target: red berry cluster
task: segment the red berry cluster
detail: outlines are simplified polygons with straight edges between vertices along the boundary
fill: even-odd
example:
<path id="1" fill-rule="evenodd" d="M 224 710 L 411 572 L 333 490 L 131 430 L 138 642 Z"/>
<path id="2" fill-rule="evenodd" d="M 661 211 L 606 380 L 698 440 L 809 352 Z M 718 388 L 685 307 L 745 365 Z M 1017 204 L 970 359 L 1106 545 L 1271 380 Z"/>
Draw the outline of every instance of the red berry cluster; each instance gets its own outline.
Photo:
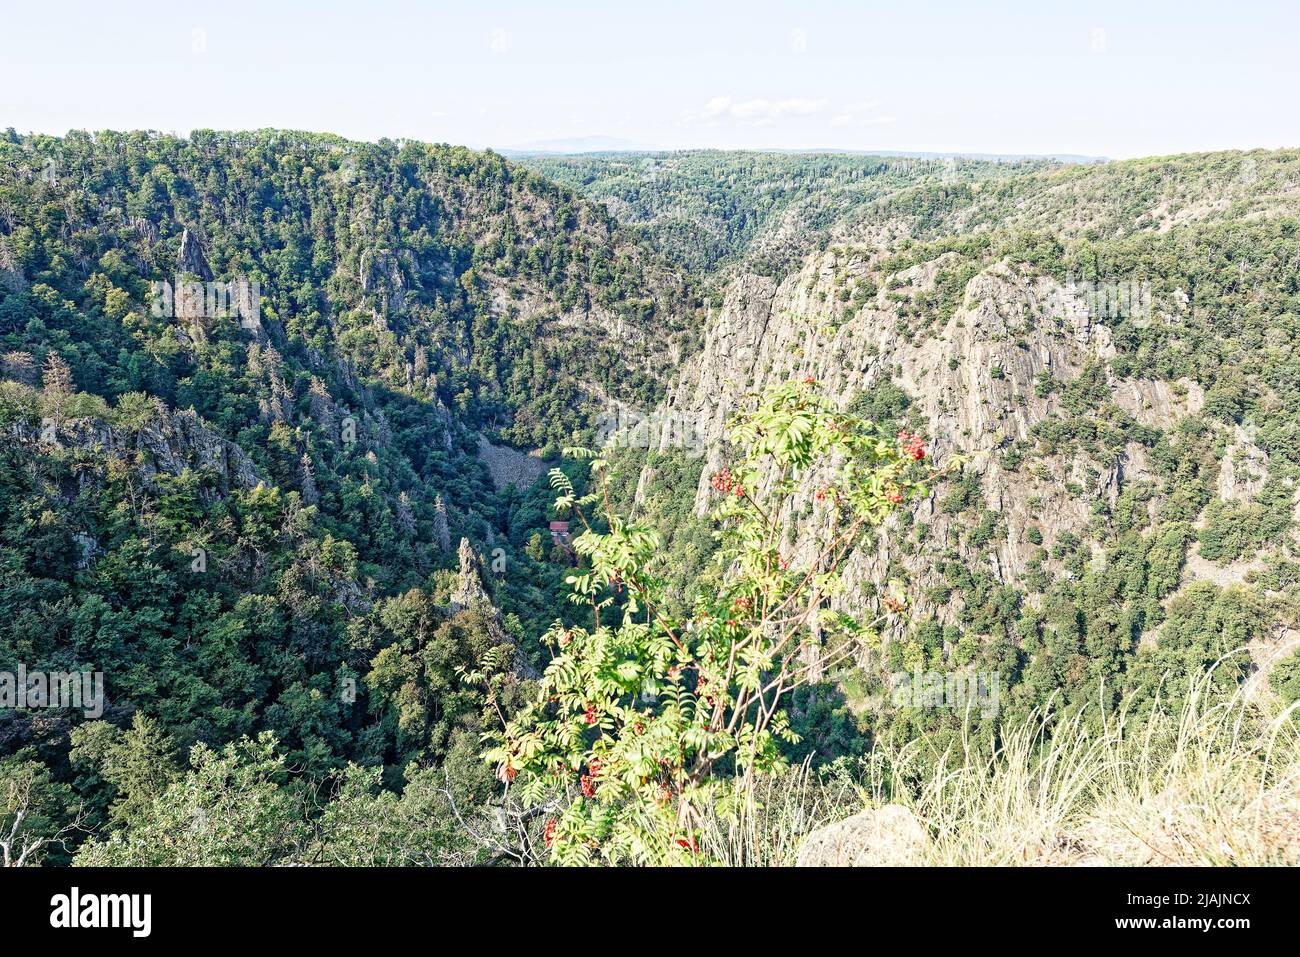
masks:
<path id="1" fill-rule="evenodd" d="M 693 837 L 688 837 L 686 838 L 679 838 L 676 842 L 678 846 L 688 850 L 693 854 L 698 853 L 698 847 Z"/>
<path id="2" fill-rule="evenodd" d="M 557 822 L 555 818 L 551 818 L 547 820 L 544 829 L 544 842 L 547 849 L 552 848 L 555 841 L 557 826 Z"/>
<path id="3" fill-rule="evenodd" d="M 803 378 L 803 383 L 807 385 L 812 385 L 816 383 L 816 378 L 810 375 Z"/>
<path id="4" fill-rule="evenodd" d="M 697 697 L 702 698 L 710 708 L 716 706 L 716 699 L 714 695 L 710 693 L 711 685 L 703 674 L 700 674 L 697 679 L 697 683 L 695 691 Z"/>
<path id="5" fill-rule="evenodd" d="M 734 606 L 737 610 L 748 610 L 752 605 L 752 599 L 746 596 L 735 599 Z"/>
<path id="6" fill-rule="evenodd" d="M 926 453 L 923 437 L 919 433 L 915 434 L 904 430 L 899 432 L 897 438 L 902 445 L 904 454 L 916 461 L 924 460 Z"/>
<path id="7" fill-rule="evenodd" d="M 592 776 L 587 774 L 580 775 L 580 785 L 583 796 L 587 798 L 593 798 L 595 794 L 594 780 Z"/>
<path id="8" fill-rule="evenodd" d="M 588 705 L 585 710 L 584 717 L 586 724 L 593 725 L 597 723 L 597 716 L 594 706 Z"/>
<path id="9" fill-rule="evenodd" d="M 743 497 L 745 493 L 743 488 L 730 473 L 728 469 L 724 468 L 712 476 L 710 482 L 714 489 L 724 494 L 732 492 L 738 497 Z"/>
<path id="10" fill-rule="evenodd" d="M 892 487 L 886 491 L 886 499 L 893 504 L 900 504 L 903 500 L 903 493 L 896 487 Z"/>

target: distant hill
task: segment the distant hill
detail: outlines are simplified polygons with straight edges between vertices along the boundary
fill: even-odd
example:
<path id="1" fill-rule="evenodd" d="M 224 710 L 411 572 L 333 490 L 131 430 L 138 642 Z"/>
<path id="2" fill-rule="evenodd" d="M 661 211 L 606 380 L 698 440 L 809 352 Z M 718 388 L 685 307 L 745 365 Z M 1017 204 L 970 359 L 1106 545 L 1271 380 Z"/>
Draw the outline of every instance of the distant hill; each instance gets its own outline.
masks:
<path id="1" fill-rule="evenodd" d="M 929 183 L 957 185 L 1064 165 L 1054 160 L 983 160 L 841 152 L 733 151 L 701 151 L 520 156 L 519 162 L 606 205 L 614 216 L 638 230 L 669 263 L 706 277 L 725 267 L 734 266 L 773 275 L 795 266 L 810 249 L 826 241 L 833 232 L 868 214 L 872 206 L 890 195 Z"/>

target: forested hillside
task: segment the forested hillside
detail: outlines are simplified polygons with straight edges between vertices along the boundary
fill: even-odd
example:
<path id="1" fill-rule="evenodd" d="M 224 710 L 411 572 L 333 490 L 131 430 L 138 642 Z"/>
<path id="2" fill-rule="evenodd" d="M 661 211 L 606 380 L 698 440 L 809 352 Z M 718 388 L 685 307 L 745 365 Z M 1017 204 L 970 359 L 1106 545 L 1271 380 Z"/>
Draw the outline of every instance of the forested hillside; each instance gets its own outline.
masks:
<path id="1" fill-rule="evenodd" d="M 3 609 L 0 649 L 5 671 L 103 672 L 108 705 L 95 723 L 65 711 L 5 711 L 0 723 L 8 773 L 40 782 L 52 826 L 125 827 L 186 766 L 191 745 L 217 748 L 270 733 L 294 787 L 328 788 L 348 761 L 384 772 L 387 785 L 400 785 L 404 769 L 439 765 L 459 739 L 471 783 L 483 775 L 472 730 L 483 702 L 456 677 L 493 645 L 527 646 L 556 614 L 571 614 L 558 596 L 566 561 L 548 562 L 546 490 L 496 486 L 479 454 L 484 439 L 551 456 L 589 428 L 610 397 L 649 405 L 662 391 L 668 353 L 689 346 L 694 330 L 691 285 L 663 267 L 594 205 L 493 155 L 411 143 L 356 144 L 328 136 L 273 132 L 194 134 L 188 141 L 151 134 L 73 134 L 66 139 L 6 137 L 0 147 L 0 349 L 3 353 Z M 465 597 L 487 598 L 481 579 L 495 582 L 500 610 Z M 462 535 L 474 543 L 468 559 L 455 553 Z"/>
<path id="2" fill-rule="evenodd" d="M 787 154 L 764 152 L 691 151 L 674 153 L 600 154 L 525 157 L 521 162 L 550 179 L 568 185 L 606 206 L 614 216 L 641 232 L 667 260 L 695 274 L 707 275 L 738 262 L 747 270 L 767 275 L 781 274 L 802 260 L 809 250 L 824 246 L 832 235 L 871 216 L 876 203 L 896 192 L 930 182 L 967 189 L 971 183 L 1059 165 L 1048 161 L 995 162 L 958 159 L 928 159 L 837 154 Z"/>
<path id="3" fill-rule="evenodd" d="M 1300 153 L 1206 154 L 1092 165 L 714 152 L 529 158 L 524 166 L 460 148 L 288 132 L 21 136 L 0 136 L 0 553 L 0 672 L 102 673 L 102 709 L 0 708 L 0 852 L 28 863 L 168 864 L 785 863 L 816 816 L 858 801 L 939 801 L 925 782 L 1033 727 L 1113 743 L 1116 715 L 1152 730 L 1209 689 L 1269 718 L 1300 697 L 1300 356 Z M 998 690 L 993 706 L 961 710 L 903 694 L 920 675 L 945 687 L 972 675 Z M 734 827 L 762 786 L 765 834 L 737 847 Z M 595 449 L 629 410 L 654 426 Z M 1231 743 L 1245 769 L 1259 753 Z"/>
<path id="4" fill-rule="evenodd" d="M 1300 509 L 1298 318 L 1300 314 L 1300 154 L 1278 153 L 1201 155 L 1039 171 L 967 184 L 923 182 L 875 202 L 868 222 L 843 224 L 831 245 L 785 276 L 737 275 L 706 334 L 703 352 L 684 367 L 667 406 L 673 416 L 695 423 L 708 451 L 693 484 L 666 443 L 638 483 L 642 492 L 676 484 L 676 499 L 642 494 L 645 510 L 666 528 L 687 526 L 707 511 L 714 494 L 707 478 L 726 463 L 724 419 L 768 385 L 810 376 L 845 409 L 930 438 L 936 462 L 963 456 L 965 466 L 849 560 L 848 587 L 829 606 L 866 613 L 880 608 L 879 583 L 894 577 L 909 581 L 914 612 L 888 642 L 840 668 L 838 718 L 817 717 L 821 729 L 857 724 L 856 748 L 881 735 L 960 734 L 967 717 L 949 711 L 891 706 L 898 673 L 997 673 L 1006 684 L 997 720 L 972 722 L 992 741 L 1002 723 L 1055 700 L 1079 707 L 1102 699 L 1112 707 L 1134 692 L 1147 708 L 1159 692 L 1179 700 L 1188 679 L 1236 649 L 1251 648 L 1218 666 L 1218 678 L 1230 687 L 1275 667 L 1283 702 L 1293 701 L 1300 635 L 1296 516 Z M 807 560 L 818 554 L 812 537 L 835 512 L 816 471 L 803 477 L 804 499 L 785 518 L 791 552 Z"/>

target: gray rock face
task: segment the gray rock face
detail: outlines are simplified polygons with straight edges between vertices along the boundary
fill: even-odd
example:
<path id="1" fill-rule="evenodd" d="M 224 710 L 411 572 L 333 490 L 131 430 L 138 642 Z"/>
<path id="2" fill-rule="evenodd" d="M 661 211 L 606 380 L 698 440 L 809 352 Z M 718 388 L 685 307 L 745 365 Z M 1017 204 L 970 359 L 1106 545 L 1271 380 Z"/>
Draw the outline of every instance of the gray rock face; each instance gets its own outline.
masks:
<path id="1" fill-rule="evenodd" d="M 196 276 L 204 281 L 208 281 L 214 278 L 198 241 L 186 228 L 182 234 L 181 242 L 177 260 L 177 268 L 182 273 Z"/>
<path id="2" fill-rule="evenodd" d="M 1249 501 L 1262 489 L 1269 470 L 1269 455 L 1255 443 L 1251 430 L 1236 425 L 1231 440 L 1225 450 L 1221 463 L 1217 485 L 1218 497 L 1224 501 Z"/>
<path id="3" fill-rule="evenodd" d="M 450 595 L 449 611 L 453 613 L 475 607 L 486 612 L 486 628 L 493 641 L 499 644 L 514 643 L 503 627 L 499 610 L 492 602 L 483 582 L 482 560 L 467 538 L 462 537 L 458 549 L 459 566 L 456 583 Z M 539 677 L 538 671 L 529 661 L 522 648 L 515 644 L 515 669 L 526 678 L 535 679 Z"/>
<path id="4" fill-rule="evenodd" d="M 459 567 L 456 584 L 451 595 L 451 605 L 453 610 L 471 607 L 477 603 L 491 604 L 489 596 L 483 584 L 481 574 L 481 560 L 467 538 L 461 537 L 458 551 Z"/>
<path id="5" fill-rule="evenodd" d="M 227 487 L 252 488 L 263 480 L 253 463 L 239 446 L 210 431 L 193 411 L 183 410 L 162 417 L 156 424 L 152 423 L 138 434 L 137 447 L 147 453 L 146 472 L 153 470 L 175 475 L 180 473 L 187 467 L 208 467 L 218 472 Z"/>
<path id="6" fill-rule="evenodd" d="M 837 293 L 869 275 L 877 252 L 828 252 L 810 255 L 801 269 L 778 283 L 766 277 L 739 275 L 730 283 L 721 310 L 711 319 L 701 352 L 682 371 L 668 398 L 668 413 L 690 423 L 706 449 L 695 501 L 696 514 L 706 514 L 715 499 L 708 480 L 729 454 L 723 441 L 727 416 L 753 407 L 754 396 L 770 385 L 811 376 L 831 399 L 845 407 L 860 393 L 891 381 L 912 397 L 914 411 L 922 414 L 930 460 L 940 466 L 955 452 L 967 457 L 966 470 L 979 477 L 981 506 L 996 514 L 1005 533 L 987 546 L 988 559 L 966 544 L 971 515 L 944 513 L 937 493 L 915 504 L 913 519 L 929 528 L 929 541 L 950 545 L 962 559 L 983 564 L 1002 583 L 1022 582 L 1038 549 L 1026 539 L 1031 525 L 1049 542 L 1068 530 L 1087 540 L 1092 503 L 1101 498 L 1113 503 L 1129 483 L 1151 477 L 1146 449 L 1132 442 L 1110 461 L 1095 461 L 1081 454 L 1041 457 L 1032 469 L 1007 467 L 1002 454 L 1017 441 L 1032 442 L 1038 424 L 1064 413 L 1059 388 L 1041 388 L 1042 383 L 1066 383 L 1115 354 L 1110 329 L 1096 318 L 1084 291 L 1010 263 L 993 263 L 970 278 L 948 322 L 914 338 L 898 332 L 911 303 L 932 295 L 953 254 L 902 271 L 851 314 Z M 930 552 L 899 553 L 891 534 L 851 555 L 845 570 L 846 589 L 831 605 L 857 615 L 876 610 L 865 583 L 883 580 L 894 561 L 906 567 L 916 613 L 954 625 L 959 609 L 951 603 L 931 604 L 925 594 L 944 583 Z M 1119 403 L 1140 420 L 1166 428 L 1196 410 L 1202 397 L 1194 386 L 1176 393 L 1169 383 L 1135 379 L 1108 382 Z M 802 479 L 812 511 L 782 516 L 796 531 L 789 550 L 795 561 L 810 561 L 819 551 L 813 538 L 828 510 L 813 501 L 812 491 L 825 477 L 814 473 Z M 1059 574 L 1054 558 L 1043 567 Z"/>
<path id="7" fill-rule="evenodd" d="M 892 804 L 876 809 L 867 809 L 847 819 L 814 831 L 803 841 L 797 856 L 796 867 L 850 867 L 913 866 L 923 863 L 923 855 L 929 839 L 922 825 L 911 811 L 901 805 Z"/>
<path id="8" fill-rule="evenodd" d="M 220 490 L 225 491 L 235 488 L 250 489 L 265 481 L 252 461 L 240 447 L 213 432 L 193 410 L 171 411 L 158 402 L 150 420 L 132 434 L 112 426 L 100 418 L 73 419 L 62 423 L 47 437 L 34 433 L 15 436 L 29 441 L 48 440 L 64 446 L 89 449 L 95 448 L 121 456 L 141 455 L 136 464 L 141 474 L 147 477 L 160 474 L 179 475 L 187 469 L 208 469 L 217 472 Z"/>

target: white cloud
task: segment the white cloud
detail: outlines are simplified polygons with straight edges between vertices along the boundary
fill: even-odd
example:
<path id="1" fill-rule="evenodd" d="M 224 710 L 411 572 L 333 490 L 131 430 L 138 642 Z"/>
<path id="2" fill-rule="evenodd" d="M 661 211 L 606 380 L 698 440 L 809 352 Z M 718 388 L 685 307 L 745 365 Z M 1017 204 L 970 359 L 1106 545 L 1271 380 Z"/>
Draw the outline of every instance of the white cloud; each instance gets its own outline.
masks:
<path id="1" fill-rule="evenodd" d="M 839 128 L 862 125 L 885 125 L 894 123 L 897 119 L 892 116 L 875 114 L 875 109 L 881 105 L 879 100 L 866 101 L 851 103 L 844 106 L 840 112 L 831 118 L 829 125 L 834 128 Z"/>
<path id="2" fill-rule="evenodd" d="M 766 126 L 786 117 L 805 117 L 819 114 L 827 109 L 829 102 L 826 98 L 805 98 L 795 97 L 778 99 L 756 98 L 738 101 L 730 97 L 720 96 L 710 99 L 701 109 L 686 112 L 682 119 L 687 123 L 702 123 L 711 125 L 723 120 L 732 120 L 747 126 Z"/>
<path id="3" fill-rule="evenodd" d="M 732 102 L 730 98 L 726 97 L 714 97 L 706 103 L 704 107 L 698 114 L 701 118 L 708 119 L 721 115 L 727 112 Z"/>

